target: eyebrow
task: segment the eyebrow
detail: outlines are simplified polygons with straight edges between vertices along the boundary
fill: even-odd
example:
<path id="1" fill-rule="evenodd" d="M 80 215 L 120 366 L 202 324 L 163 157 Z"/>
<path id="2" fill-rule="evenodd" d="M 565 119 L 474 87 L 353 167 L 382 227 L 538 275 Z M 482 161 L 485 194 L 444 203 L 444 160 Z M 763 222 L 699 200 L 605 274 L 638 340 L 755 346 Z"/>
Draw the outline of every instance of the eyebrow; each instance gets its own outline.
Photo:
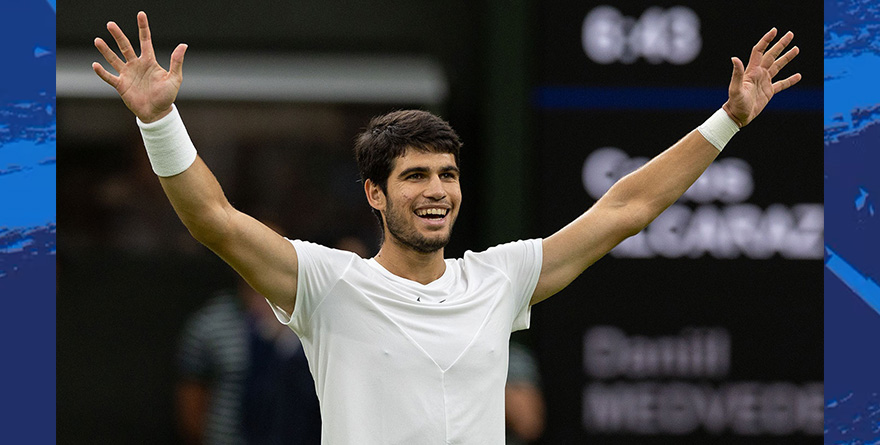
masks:
<path id="1" fill-rule="evenodd" d="M 413 173 L 425 173 L 431 171 L 428 167 L 417 166 L 415 167 L 411 167 L 401 172 L 397 177 L 402 177 L 401 178 Z M 439 168 L 440 173 L 455 172 L 456 174 L 460 174 L 460 169 L 453 165 L 449 165 Z"/>

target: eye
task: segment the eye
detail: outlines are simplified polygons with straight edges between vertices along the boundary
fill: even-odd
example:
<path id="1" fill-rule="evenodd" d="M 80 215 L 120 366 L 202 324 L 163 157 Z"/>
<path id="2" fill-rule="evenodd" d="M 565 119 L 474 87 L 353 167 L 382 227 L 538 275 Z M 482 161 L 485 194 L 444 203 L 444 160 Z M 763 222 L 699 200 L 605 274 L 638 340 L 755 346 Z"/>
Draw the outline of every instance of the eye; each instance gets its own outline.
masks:
<path id="1" fill-rule="evenodd" d="M 443 179 L 449 179 L 453 180 L 457 179 L 457 174 L 453 172 L 445 172 L 447 173 L 443 173 L 439 176 Z"/>
<path id="2" fill-rule="evenodd" d="M 419 180 L 424 178 L 424 175 L 421 173 L 413 173 L 406 177 L 406 179 L 413 180 Z"/>

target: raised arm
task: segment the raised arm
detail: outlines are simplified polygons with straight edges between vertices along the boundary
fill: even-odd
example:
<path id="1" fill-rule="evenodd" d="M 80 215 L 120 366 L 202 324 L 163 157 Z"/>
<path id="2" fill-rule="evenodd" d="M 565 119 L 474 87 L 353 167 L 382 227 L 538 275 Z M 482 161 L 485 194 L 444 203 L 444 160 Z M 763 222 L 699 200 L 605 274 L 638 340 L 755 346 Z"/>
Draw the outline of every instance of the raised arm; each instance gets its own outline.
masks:
<path id="1" fill-rule="evenodd" d="M 577 219 L 543 241 L 543 262 L 538 284 L 531 300 L 532 305 L 560 291 L 592 264 L 626 238 L 639 232 L 671 205 L 690 187 L 717 156 L 730 136 L 753 120 L 765 107 L 773 95 L 797 83 L 801 78 L 800 73 L 776 82 L 771 81 L 780 70 L 799 53 L 797 46 L 781 55 L 794 36 L 790 31 L 767 51 L 777 32 L 774 27 L 753 48 L 746 69 L 737 57 L 732 58 L 733 72 L 729 87 L 729 99 L 722 107 L 723 112 L 718 112 L 706 122 L 640 168 L 619 180 L 593 206 Z"/>
<path id="2" fill-rule="evenodd" d="M 292 314 L 296 295 L 297 259 L 294 247 L 282 237 L 258 221 L 234 209 L 227 200 L 218 182 L 203 161 L 196 155 L 178 115 L 172 106 L 182 83 L 182 67 L 186 45 L 180 43 L 172 53 L 169 71 L 164 70 L 155 59 L 146 13 L 140 11 L 137 16 L 141 55 L 137 56 L 130 42 L 115 22 L 109 22 L 107 28 L 116 42 L 124 59 L 120 59 L 100 37 L 95 39 L 94 44 L 118 75 L 111 74 L 97 61 L 92 66 L 97 75 L 117 91 L 126 105 L 139 119 L 152 165 L 168 198 L 183 223 L 195 238 L 216 253 L 236 270 L 252 287 L 285 310 Z"/>

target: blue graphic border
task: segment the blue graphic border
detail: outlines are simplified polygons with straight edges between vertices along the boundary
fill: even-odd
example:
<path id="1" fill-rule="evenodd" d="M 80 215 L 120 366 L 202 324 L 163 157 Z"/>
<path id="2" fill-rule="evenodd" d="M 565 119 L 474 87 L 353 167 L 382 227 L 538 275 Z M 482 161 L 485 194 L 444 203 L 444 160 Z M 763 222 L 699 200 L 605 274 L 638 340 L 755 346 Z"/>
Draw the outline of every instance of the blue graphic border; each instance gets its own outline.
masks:
<path id="1" fill-rule="evenodd" d="M 0 391 L 3 395 L 2 439 L 4 443 L 56 443 L 56 340 L 55 317 L 56 313 L 55 112 L 55 1 L 30 0 L 21 2 L 5 2 L 0 8 L 0 53 L 6 69 L 0 71 L 0 297 L 4 304 L 0 317 L 0 331 L 5 363 L 0 374 Z"/>

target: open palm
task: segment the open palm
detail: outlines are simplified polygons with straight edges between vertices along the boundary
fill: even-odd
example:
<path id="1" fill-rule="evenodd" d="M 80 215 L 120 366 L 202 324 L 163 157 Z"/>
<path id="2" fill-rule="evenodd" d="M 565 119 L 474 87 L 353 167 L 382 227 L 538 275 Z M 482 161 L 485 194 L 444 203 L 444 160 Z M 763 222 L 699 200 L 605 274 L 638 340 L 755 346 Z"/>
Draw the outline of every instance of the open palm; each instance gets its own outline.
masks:
<path id="1" fill-rule="evenodd" d="M 101 38 L 96 38 L 94 44 L 114 70 L 118 72 L 119 76 L 109 73 L 98 61 L 92 64 L 93 69 L 100 78 L 115 88 L 129 109 L 144 122 L 152 122 L 168 114 L 179 90 L 182 80 L 182 64 L 187 45 L 179 44 L 172 53 L 169 71 L 164 70 L 157 62 L 154 53 L 146 14 L 142 11 L 137 14 L 141 55 L 138 57 L 128 39 L 115 22 L 108 22 L 107 28 L 115 40 L 124 59 L 120 59 Z"/>
<path id="2" fill-rule="evenodd" d="M 797 45 L 780 57 L 781 53 L 793 38 L 793 33 L 787 32 L 769 51 L 765 51 L 777 34 L 777 29 L 773 28 L 763 36 L 761 40 L 753 47 L 747 68 L 743 67 L 742 61 L 736 57 L 731 58 L 734 66 L 729 89 L 729 100 L 722 106 L 740 127 L 747 125 L 766 107 L 773 95 L 796 84 L 802 78 L 799 73 L 792 75 L 785 79 L 774 83 L 772 79 L 777 75 L 779 71 L 799 53 Z"/>

